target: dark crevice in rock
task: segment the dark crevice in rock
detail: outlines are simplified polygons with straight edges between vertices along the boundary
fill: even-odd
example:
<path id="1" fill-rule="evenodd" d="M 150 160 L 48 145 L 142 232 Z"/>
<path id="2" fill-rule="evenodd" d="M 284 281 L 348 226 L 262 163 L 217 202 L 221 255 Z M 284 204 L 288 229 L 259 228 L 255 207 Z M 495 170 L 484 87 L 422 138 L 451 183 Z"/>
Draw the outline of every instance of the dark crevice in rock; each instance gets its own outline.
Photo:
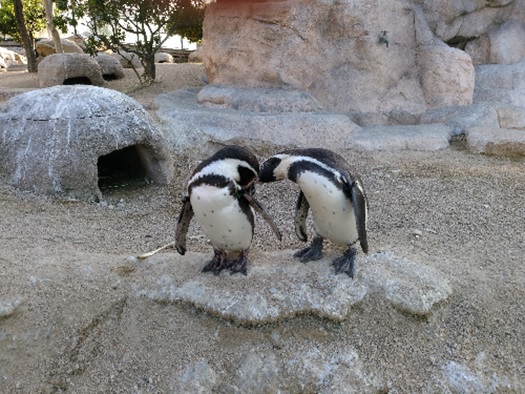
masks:
<path id="1" fill-rule="evenodd" d="M 79 77 L 76 77 L 68 78 L 64 80 L 63 85 L 92 85 L 92 84 L 91 80 L 87 77 L 83 76 Z"/>
<path id="2" fill-rule="evenodd" d="M 112 188 L 125 186 L 144 182 L 146 174 L 137 146 L 133 145 L 125 148 L 114 151 L 106 155 L 99 157 L 97 165 L 98 169 L 98 186 L 103 191 Z"/>

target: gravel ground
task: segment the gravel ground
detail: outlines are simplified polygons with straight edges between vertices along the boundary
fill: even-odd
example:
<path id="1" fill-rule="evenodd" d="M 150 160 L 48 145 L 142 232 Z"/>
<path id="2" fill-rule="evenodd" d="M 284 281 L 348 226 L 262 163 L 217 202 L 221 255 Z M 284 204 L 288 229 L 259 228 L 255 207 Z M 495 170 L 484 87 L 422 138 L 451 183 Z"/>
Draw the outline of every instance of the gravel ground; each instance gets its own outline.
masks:
<path id="1" fill-rule="evenodd" d="M 474 392 L 501 391 L 520 392 L 525 389 L 525 264 L 525 160 L 472 155 L 457 147 L 438 152 L 341 152 L 362 176 L 370 202 L 369 241 L 371 253 L 388 250 L 440 270 L 449 279 L 454 295 L 426 320 L 405 315 L 372 297 L 358 307 L 350 320 L 340 324 L 305 316 L 262 327 L 240 327 L 178 304 L 163 305 L 129 296 L 133 275 L 148 273 L 129 262 L 128 256 L 150 250 L 173 240 L 180 203 L 190 171 L 201 159 L 189 152 L 177 158 L 174 183 L 170 187 L 138 186 L 104 191 L 105 202 L 97 204 L 41 198 L 18 191 L 5 183 L 5 174 L 0 174 L 0 392 L 177 392 L 182 375 L 191 364 L 205 359 L 221 381 L 231 379 L 243 355 L 253 352 L 274 352 L 284 358 L 303 349 L 320 349 L 325 352 L 351 348 L 359 354 L 363 371 L 378 391 L 417 392 Z M 252 250 L 254 264 L 265 250 L 286 250 L 302 246 L 293 233 L 292 219 L 297 189 L 285 182 L 261 186 L 257 193 L 283 232 L 283 242 L 277 242 L 266 224 L 259 220 Z M 153 113 L 153 96 L 185 86 L 201 86 L 202 65 L 160 65 L 160 82 L 138 89 L 131 73 L 124 80 L 111 82 L 108 86 L 130 94 Z M 24 73 L 1 73 L 0 87 L 37 88 L 35 76 Z M 209 253 L 211 249 L 196 225 L 190 226 L 188 251 Z M 462 373 L 455 373 L 451 366 L 460 365 Z M 166 254 L 179 262 L 177 254 Z"/>

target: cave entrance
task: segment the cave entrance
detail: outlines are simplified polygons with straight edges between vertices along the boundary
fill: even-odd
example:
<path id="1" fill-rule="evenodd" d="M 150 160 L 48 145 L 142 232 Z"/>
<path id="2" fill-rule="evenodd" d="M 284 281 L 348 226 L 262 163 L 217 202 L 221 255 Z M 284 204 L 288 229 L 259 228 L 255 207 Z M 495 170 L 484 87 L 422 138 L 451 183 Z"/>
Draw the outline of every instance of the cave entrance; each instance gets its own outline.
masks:
<path id="1" fill-rule="evenodd" d="M 68 78 L 64 80 L 63 85 L 92 85 L 91 81 L 89 78 L 84 76 L 79 76 L 81 77 L 76 77 Z"/>
<path id="2" fill-rule="evenodd" d="M 98 158 L 97 166 L 98 170 L 98 185 L 101 190 L 105 190 L 133 185 L 142 185 L 146 183 L 147 173 L 140 155 L 138 146 L 135 145 L 111 152 Z"/>

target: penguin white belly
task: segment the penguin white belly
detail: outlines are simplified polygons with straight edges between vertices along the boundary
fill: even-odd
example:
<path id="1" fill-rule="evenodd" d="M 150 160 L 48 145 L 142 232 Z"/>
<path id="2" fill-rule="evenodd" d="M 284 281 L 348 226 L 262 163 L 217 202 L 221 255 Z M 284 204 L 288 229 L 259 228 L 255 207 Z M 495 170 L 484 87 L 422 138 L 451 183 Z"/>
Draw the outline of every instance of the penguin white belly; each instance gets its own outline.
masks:
<path id="1" fill-rule="evenodd" d="M 337 244 L 344 245 L 350 245 L 356 242 L 358 238 L 354 210 L 352 203 L 345 195 L 341 187 L 332 183 L 325 177 L 314 172 L 306 171 L 299 176 L 297 183 L 303 192 L 310 205 L 312 213 L 314 228 L 318 235 L 328 239 Z"/>
<path id="2" fill-rule="evenodd" d="M 252 226 L 248 218 L 241 208 L 237 199 L 232 196 L 227 188 L 220 189 L 216 187 L 205 185 L 192 188 L 190 200 L 194 213 L 196 219 L 204 232 L 214 246 L 222 250 L 233 251 L 245 250 L 251 245 L 252 237 Z"/>

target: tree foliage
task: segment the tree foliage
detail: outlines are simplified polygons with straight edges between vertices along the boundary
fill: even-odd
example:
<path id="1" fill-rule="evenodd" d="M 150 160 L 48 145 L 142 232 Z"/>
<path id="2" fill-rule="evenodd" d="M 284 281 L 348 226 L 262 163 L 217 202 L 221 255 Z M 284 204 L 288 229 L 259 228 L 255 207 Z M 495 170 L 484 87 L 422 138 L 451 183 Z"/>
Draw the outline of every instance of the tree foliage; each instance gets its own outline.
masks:
<path id="1" fill-rule="evenodd" d="M 141 77 L 145 83 L 154 80 L 156 76 L 154 58 L 155 54 L 169 37 L 178 34 L 195 41 L 202 39 L 202 24 L 205 4 L 203 0 L 60 0 L 56 3 L 58 7 L 71 13 L 70 19 L 75 21 L 68 23 L 73 25 L 77 19 L 84 18 L 92 34 L 88 41 L 88 48 L 93 53 L 101 49 L 109 49 L 131 53 L 139 58 L 144 68 L 144 73 Z M 135 42 L 131 45 L 124 43 L 126 33 L 136 38 Z"/>
<path id="2" fill-rule="evenodd" d="M 41 0 L 22 0 L 26 27 L 31 40 L 33 41 L 36 33 L 46 28 L 46 21 L 44 8 Z M 14 9 L 14 0 L 0 0 L 0 33 L 4 35 L 8 35 L 18 42 L 22 42 L 19 30 L 17 26 Z"/>

